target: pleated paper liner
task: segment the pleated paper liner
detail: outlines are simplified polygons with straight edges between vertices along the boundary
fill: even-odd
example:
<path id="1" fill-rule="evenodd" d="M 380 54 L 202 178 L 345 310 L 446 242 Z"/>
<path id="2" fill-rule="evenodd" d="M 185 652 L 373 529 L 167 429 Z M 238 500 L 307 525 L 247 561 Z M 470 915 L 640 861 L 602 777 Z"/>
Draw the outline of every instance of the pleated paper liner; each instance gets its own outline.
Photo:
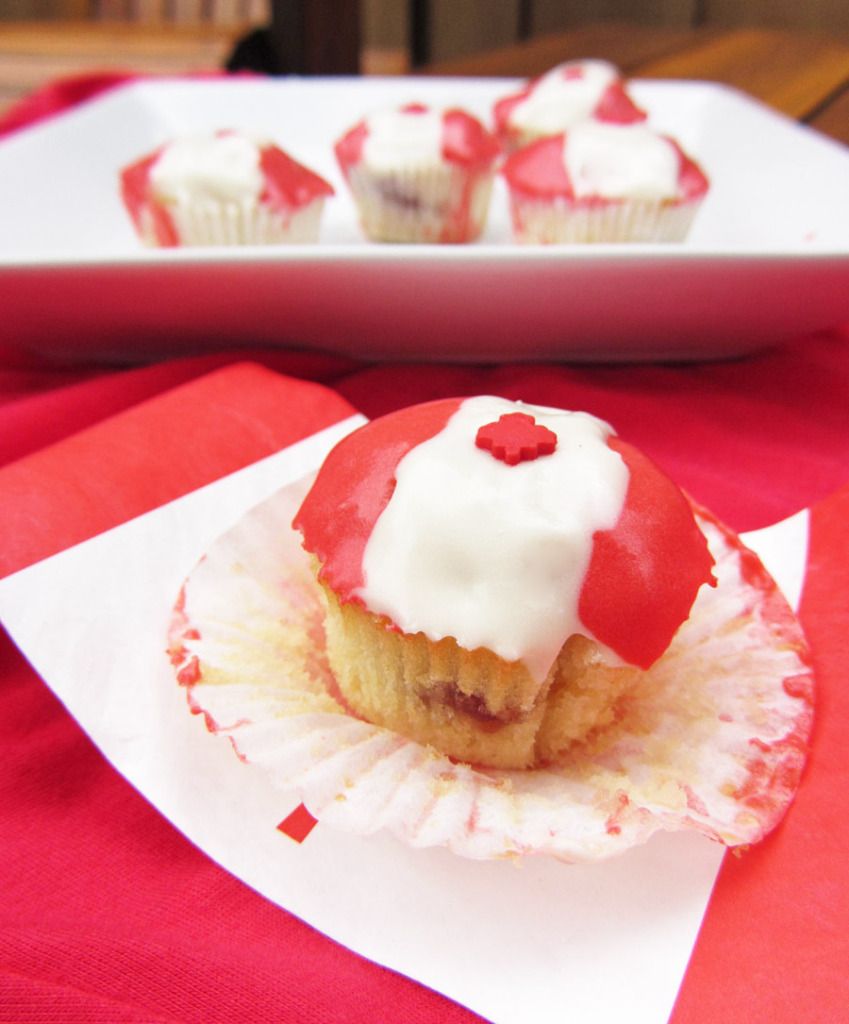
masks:
<path id="1" fill-rule="evenodd" d="M 355 718 L 337 697 L 325 655 L 320 597 L 291 521 L 311 480 L 288 486 L 250 512 L 213 545 L 185 582 L 174 611 L 168 646 L 179 683 L 186 688 L 191 710 L 203 714 L 210 729 L 229 738 L 240 758 L 265 770 L 278 788 L 298 795 L 315 819 L 363 835 L 386 829 L 413 846 L 443 845 L 466 858 L 499 858 L 541 853 L 572 862 L 600 860 L 643 842 L 658 831 L 695 830 L 732 848 L 757 842 L 776 826 L 792 801 L 804 766 L 813 712 L 813 683 L 805 640 L 794 614 L 761 563 L 733 534 L 702 509 L 696 512 L 716 561 L 717 588 L 703 587 L 691 614 L 666 653 L 622 702 L 614 725 L 569 751 L 568 759 L 552 768 L 522 771 L 495 771 L 461 764 L 396 733 Z"/>

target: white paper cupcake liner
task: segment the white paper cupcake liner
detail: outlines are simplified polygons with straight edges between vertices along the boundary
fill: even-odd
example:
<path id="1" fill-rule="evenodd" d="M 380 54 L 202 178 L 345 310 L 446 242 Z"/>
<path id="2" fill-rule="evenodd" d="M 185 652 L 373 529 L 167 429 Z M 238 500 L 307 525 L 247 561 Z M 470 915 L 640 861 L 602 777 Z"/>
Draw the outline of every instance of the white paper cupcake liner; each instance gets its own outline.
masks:
<path id="1" fill-rule="evenodd" d="M 446 163 L 423 167 L 404 167 L 378 172 L 360 164 L 349 169 L 348 184 L 357 207 L 363 230 L 371 240 L 404 243 L 460 243 L 472 241 L 481 234 L 487 219 L 493 180 L 493 172 L 469 171 Z"/>
<path id="2" fill-rule="evenodd" d="M 673 203 L 661 201 L 633 200 L 588 205 L 561 199 L 545 201 L 512 194 L 511 205 L 514 236 L 517 242 L 539 244 L 642 242 L 658 243 L 684 241 L 702 200 Z"/>
<path id="3" fill-rule="evenodd" d="M 804 638 L 795 617 L 755 556 L 707 514 L 698 514 L 716 561 L 717 589 L 703 587 L 692 613 L 667 652 L 620 708 L 619 721 L 590 744 L 576 746 L 558 768 L 496 772 L 458 763 L 407 738 L 354 718 L 334 697 L 334 683 L 324 655 L 321 600 L 291 522 L 310 480 L 285 488 L 251 512 L 215 543 L 186 581 L 174 613 L 169 646 L 178 681 L 186 688 L 191 710 L 204 715 L 210 730 L 229 737 L 240 757 L 266 771 L 280 790 L 295 791 L 314 817 L 330 825 L 364 835 L 384 828 L 413 846 L 443 845 L 468 858 L 494 858 L 546 853 L 569 862 L 588 861 L 615 855 L 663 830 L 694 830 L 731 847 L 757 842 L 778 823 L 792 799 L 803 768 L 812 718 L 813 686 Z"/>
<path id="4" fill-rule="evenodd" d="M 167 204 L 167 210 L 182 246 L 222 246 L 316 243 L 325 200 L 320 197 L 297 210 L 286 212 L 276 210 L 264 203 L 253 199 L 223 202 L 213 201 L 175 202 Z M 158 242 L 150 213 L 146 211 L 142 214 L 141 234 L 146 244 L 156 246 Z"/>

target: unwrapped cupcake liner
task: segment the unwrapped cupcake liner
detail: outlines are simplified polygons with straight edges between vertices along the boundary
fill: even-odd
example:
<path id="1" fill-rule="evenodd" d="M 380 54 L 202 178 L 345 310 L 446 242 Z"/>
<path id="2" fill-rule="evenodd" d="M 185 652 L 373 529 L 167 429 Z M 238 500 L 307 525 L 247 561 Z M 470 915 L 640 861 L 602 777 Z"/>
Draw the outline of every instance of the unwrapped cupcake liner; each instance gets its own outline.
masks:
<path id="1" fill-rule="evenodd" d="M 276 788 L 297 796 L 318 821 L 362 835 L 385 829 L 412 846 L 442 845 L 463 856 L 484 859 L 546 853 L 568 862 L 591 861 L 617 854 L 661 831 L 694 830 L 731 847 L 755 843 L 775 827 L 791 803 L 804 765 L 813 711 L 813 683 L 803 634 L 787 603 L 755 556 L 731 533 L 700 509 L 697 516 L 716 561 L 717 588 L 702 587 L 689 620 L 682 626 L 668 651 L 621 701 L 614 724 L 572 748 L 558 766 L 524 771 L 498 771 L 456 762 L 408 738 L 355 718 L 337 691 L 324 652 L 322 603 L 306 556 L 290 524 L 311 480 L 289 486 L 249 513 L 214 544 L 186 580 L 174 610 L 168 645 L 178 682 L 185 687 L 190 706 L 215 733 L 229 738 L 240 758 L 265 771 Z"/>
<path id="2" fill-rule="evenodd" d="M 217 201 L 213 199 L 205 200 L 168 201 L 165 205 L 170 219 L 174 226 L 181 246 L 223 246 L 316 243 L 318 239 L 324 199 L 319 197 L 297 210 L 278 210 L 259 200 L 249 198 L 242 200 Z M 143 211 L 140 229 L 144 243 L 154 246 L 158 245 L 151 212 Z"/>
<path id="3" fill-rule="evenodd" d="M 486 225 L 494 174 L 489 170 L 472 170 L 448 164 L 406 166 L 384 171 L 376 171 L 361 163 L 350 168 L 347 177 L 349 187 L 357 208 L 363 230 L 370 239 L 377 241 L 409 243 L 464 243 L 477 239 Z"/>
<path id="4" fill-rule="evenodd" d="M 685 239 L 701 204 L 701 199 L 676 202 L 665 200 L 627 200 L 604 202 L 575 202 L 562 197 L 544 200 L 513 193 L 510 200 L 514 235 L 517 242 L 547 244 L 641 242 L 652 243 L 679 242 Z"/>

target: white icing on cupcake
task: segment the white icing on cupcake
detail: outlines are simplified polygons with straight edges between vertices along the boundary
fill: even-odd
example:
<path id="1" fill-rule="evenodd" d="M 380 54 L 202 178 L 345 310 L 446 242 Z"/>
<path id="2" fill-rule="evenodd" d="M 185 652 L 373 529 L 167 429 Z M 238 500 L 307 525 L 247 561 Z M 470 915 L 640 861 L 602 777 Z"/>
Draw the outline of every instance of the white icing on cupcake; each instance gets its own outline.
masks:
<path id="1" fill-rule="evenodd" d="M 376 112 L 366 119 L 367 134 L 363 147 L 363 163 L 373 171 L 388 171 L 401 166 L 426 166 L 441 162 L 443 133 L 443 111 L 433 109 L 409 111 L 393 109 Z"/>
<path id="2" fill-rule="evenodd" d="M 180 202 L 258 200 L 263 190 L 264 181 L 260 166 L 260 147 L 253 141 L 235 133 L 228 132 L 210 136 L 178 139 L 166 145 L 151 168 L 151 183 L 156 196 Z"/>
<path id="3" fill-rule="evenodd" d="M 642 124 L 622 125 L 588 121 L 574 126 L 565 135 L 563 159 L 576 197 L 599 196 L 610 199 L 627 198 L 656 200 L 677 197 L 678 191 L 680 157 L 671 143 Z"/>
<path id="4" fill-rule="evenodd" d="M 526 98 L 516 105 L 510 116 L 510 122 L 515 128 L 532 130 L 541 134 L 556 134 L 591 116 L 607 89 L 619 79 L 619 73 L 613 65 L 604 61 L 590 60 L 559 65 L 541 77 Z"/>

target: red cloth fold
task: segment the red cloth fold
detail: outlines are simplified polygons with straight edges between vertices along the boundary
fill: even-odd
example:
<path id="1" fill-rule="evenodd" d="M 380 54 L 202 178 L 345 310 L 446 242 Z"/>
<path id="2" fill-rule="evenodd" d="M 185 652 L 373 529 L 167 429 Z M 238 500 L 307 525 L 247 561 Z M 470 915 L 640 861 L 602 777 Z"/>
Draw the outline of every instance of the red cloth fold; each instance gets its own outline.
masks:
<path id="1" fill-rule="evenodd" d="M 6 638 L 0 645 L 0 876 L 4 881 L 0 912 L 0 1020 L 86 1022 L 351 1021 L 471 1022 L 477 1017 L 427 989 L 353 955 L 266 901 L 217 867 L 170 826 L 111 768 Z M 201 355 L 130 369 L 45 363 L 18 351 L 10 338 L 0 354 L 0 463 L 10 462 L 217 368 L 250 359 L 272 370 L 328 385 L 370 417 L 417 400 L 489 392 L 539 403 L 587 410 L 608 419 L 621 434 L 645 450 L 696 497 L 739 530 L 764 526 L 826 497 L 849 479 L 849 333 L 837 331 L 794 341 L 745 359 L 713 363 L 633 365 L 496 365 L 369 364 L 317 353 L 275 350 Z M 807 997 L 812 980 L 783 959 L 762 968 L 745 1012 L 716 999 L 731 1019 L 790 1019 L 832 1020 Z M 24 125 L 127 79 L 116 74 L 51 84 L 5 115 L 0 132 Z M 796 993 L 785 1018 L 769 994 L 779 982 Z M 687 996 L 676 1020 L 714 1020 Z M 710 984 L 714 975 L 696 955 L 693 984 Z M 745 888 L 745 874 L 736 870 L 731 884 Z M 709 915 L 706 934 L 719 923 Z"/>
<path id="2" fill-rule="evenodd" d="M 15 103 L 0 116 L 0 136 L 38 122 L 103 93 L 136 77 L 131 71 L 110 71 L 96 74 L 87 73 L 76 76 L 70 76 L 47 83 Z"/>

